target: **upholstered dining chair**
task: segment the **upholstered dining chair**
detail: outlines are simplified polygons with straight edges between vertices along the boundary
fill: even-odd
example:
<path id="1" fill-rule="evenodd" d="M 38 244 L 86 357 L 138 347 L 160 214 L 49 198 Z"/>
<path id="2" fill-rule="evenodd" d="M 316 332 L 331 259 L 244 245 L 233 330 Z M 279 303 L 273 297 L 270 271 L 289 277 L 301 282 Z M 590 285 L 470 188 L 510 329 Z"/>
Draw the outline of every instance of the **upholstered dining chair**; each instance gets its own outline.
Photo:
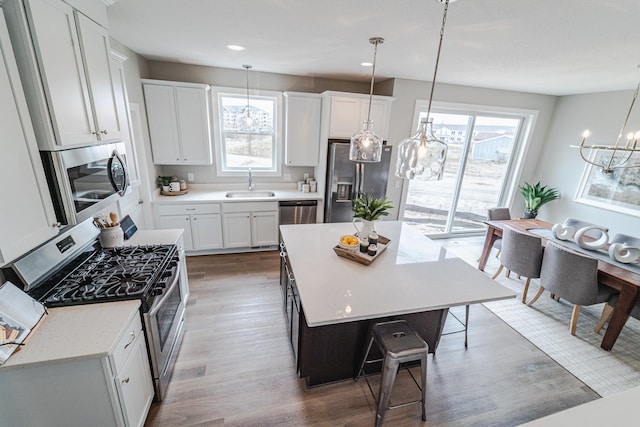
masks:
<path id="1" fill-rule="evenodd" d="M 487 215 L 487 219 L 491 221 L 494 220 L 510 220 L 511 218 L 509 209 L 505 207 L 495 207 L 488 209 Z M 496 257 L 500 256 L 502 240 L 503 239 L 499 238 L 494 241 L 493 248 L 497 249 Z"/>
<path id="2" fill-rule="evenodd" d="M 509 227 L 503 227 L 502 248 L 500 258 L 500 267 L 494 275 L 494 279 L 499 275 L 503 268 L 507 269 L 506 275 L 508 278 L 509 272 L 513 272 L 521 276 L 526 278 L 522 299 L 522 303 L 526 303 L 527 292 L 532 278 L 539 278 L 543 259 L 543 250 L 541 238 L 533 235 L 523 233 Z"/>
<path id="3" fill-rule="evenodd" d="M 609 287 L 600 284 L 597 279 L 598 271 L 598 260 L 559 245 L 552 241 L 548 241 L 545 249 L 540 276 L 540 288 L 534 297 L 527 305 L 532 306 L 542 294 L 546 290 L 569 302 L 574 304 L 570 325 L 570 334 L 575 335 L 578 317 L 582 306 L 592 305 L 608 301 L 616 291 Z"/>

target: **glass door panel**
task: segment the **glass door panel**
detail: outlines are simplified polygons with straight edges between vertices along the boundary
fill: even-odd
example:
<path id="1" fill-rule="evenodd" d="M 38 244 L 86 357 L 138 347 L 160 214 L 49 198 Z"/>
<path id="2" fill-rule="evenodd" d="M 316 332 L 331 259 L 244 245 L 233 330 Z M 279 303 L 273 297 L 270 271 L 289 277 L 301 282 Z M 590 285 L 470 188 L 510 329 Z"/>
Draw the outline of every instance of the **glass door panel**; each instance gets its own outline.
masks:
<path id="1" fill-rule="evenodd" d="M 471 141 L 468 145 L 466 160 L 461 177 L 461 184 L 451 228 L 452 233 L 472 232 L 485 230 L 484 222 L 488 209 L 499 205 L 515 141 L 518 136 L 521 119 L 477 116 L 474 123 Z"/>
<path id="2" fill-rule="evenodd" d="M 442 113 L 432 112 L 434 135 L 448 144 L 448 152 L 442 181 L 423 181 L 419 179 L 408 181 L 408 187 L 402 220 L 410 222 L 426 234 L 444 236 L 459 233 L 484 232 L 485 228 L 483 222 L 490 207 L 498 206 L 503 198 L 504 186 L 515 144 L 518 139 L 522 121 L 522 117 L 502 117 L 495 115 L 469 113 L 463 114 Z M 421 112 L 417 121 L 426 114 Z"/>

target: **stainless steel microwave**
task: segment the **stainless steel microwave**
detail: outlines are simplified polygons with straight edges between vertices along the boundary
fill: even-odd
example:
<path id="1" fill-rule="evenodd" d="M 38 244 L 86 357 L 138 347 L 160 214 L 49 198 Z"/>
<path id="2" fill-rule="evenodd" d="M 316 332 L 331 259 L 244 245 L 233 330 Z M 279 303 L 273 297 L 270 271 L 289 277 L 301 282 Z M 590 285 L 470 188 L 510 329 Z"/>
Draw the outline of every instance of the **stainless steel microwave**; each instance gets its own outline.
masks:
<path id="1" fill-rule="evenodd" d="M 49 187 L 54 204 L 57 220 L 62 224 L 76 224 L 96 215 L 125 194 L 129 186 L 129 176 L 126 165 L 125 143 L 115 143 L 84 147 L 58 151 L 40 151 Z"/>

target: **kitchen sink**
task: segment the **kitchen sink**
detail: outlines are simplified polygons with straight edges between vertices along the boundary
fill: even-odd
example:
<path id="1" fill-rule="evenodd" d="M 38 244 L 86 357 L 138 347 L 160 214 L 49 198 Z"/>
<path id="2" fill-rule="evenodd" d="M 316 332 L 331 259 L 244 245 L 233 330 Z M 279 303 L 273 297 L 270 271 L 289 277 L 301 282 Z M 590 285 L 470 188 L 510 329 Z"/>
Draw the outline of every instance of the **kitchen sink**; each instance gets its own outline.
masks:
<path id="1" fill-rule="evenodd" d="M 263 198 L 274 197 L 275 193 L 268 191 L 236 191 L 232 192 L 227 192 L 225 197 L 230 198 Z"/>

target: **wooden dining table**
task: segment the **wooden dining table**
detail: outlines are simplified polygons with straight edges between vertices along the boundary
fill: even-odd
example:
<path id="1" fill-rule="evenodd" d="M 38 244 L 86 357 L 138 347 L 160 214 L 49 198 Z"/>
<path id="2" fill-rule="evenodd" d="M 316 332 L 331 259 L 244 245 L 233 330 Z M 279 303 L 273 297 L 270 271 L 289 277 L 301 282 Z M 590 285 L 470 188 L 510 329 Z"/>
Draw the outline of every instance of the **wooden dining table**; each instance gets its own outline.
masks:
<path id="1" fill-rule="evenodd" d="M 640 274 L 620 267 L 604 260 L 598 259 L 598 281 L 603 284 L 619 291 L 619 297 L 601 343 L 601 348 L 608 351 L 612 349 L 629 316 L 632 309 L 640 296 Z M 539 236 L 528 231 L 534 229 L 546 229 L 550 230 L 553 224 L 537 219 L 515 219 L 513 220 L 506 220 L 484 221 L 488 227 L 482 253 L 479 259 L 478 269 L 484 270 L 495 240 L 502 237 L 502 231 L 504 227 L 510 227 L 519 231 Z M 543 246 L 546 245 L 547 238 L 541 237 Z"/>

